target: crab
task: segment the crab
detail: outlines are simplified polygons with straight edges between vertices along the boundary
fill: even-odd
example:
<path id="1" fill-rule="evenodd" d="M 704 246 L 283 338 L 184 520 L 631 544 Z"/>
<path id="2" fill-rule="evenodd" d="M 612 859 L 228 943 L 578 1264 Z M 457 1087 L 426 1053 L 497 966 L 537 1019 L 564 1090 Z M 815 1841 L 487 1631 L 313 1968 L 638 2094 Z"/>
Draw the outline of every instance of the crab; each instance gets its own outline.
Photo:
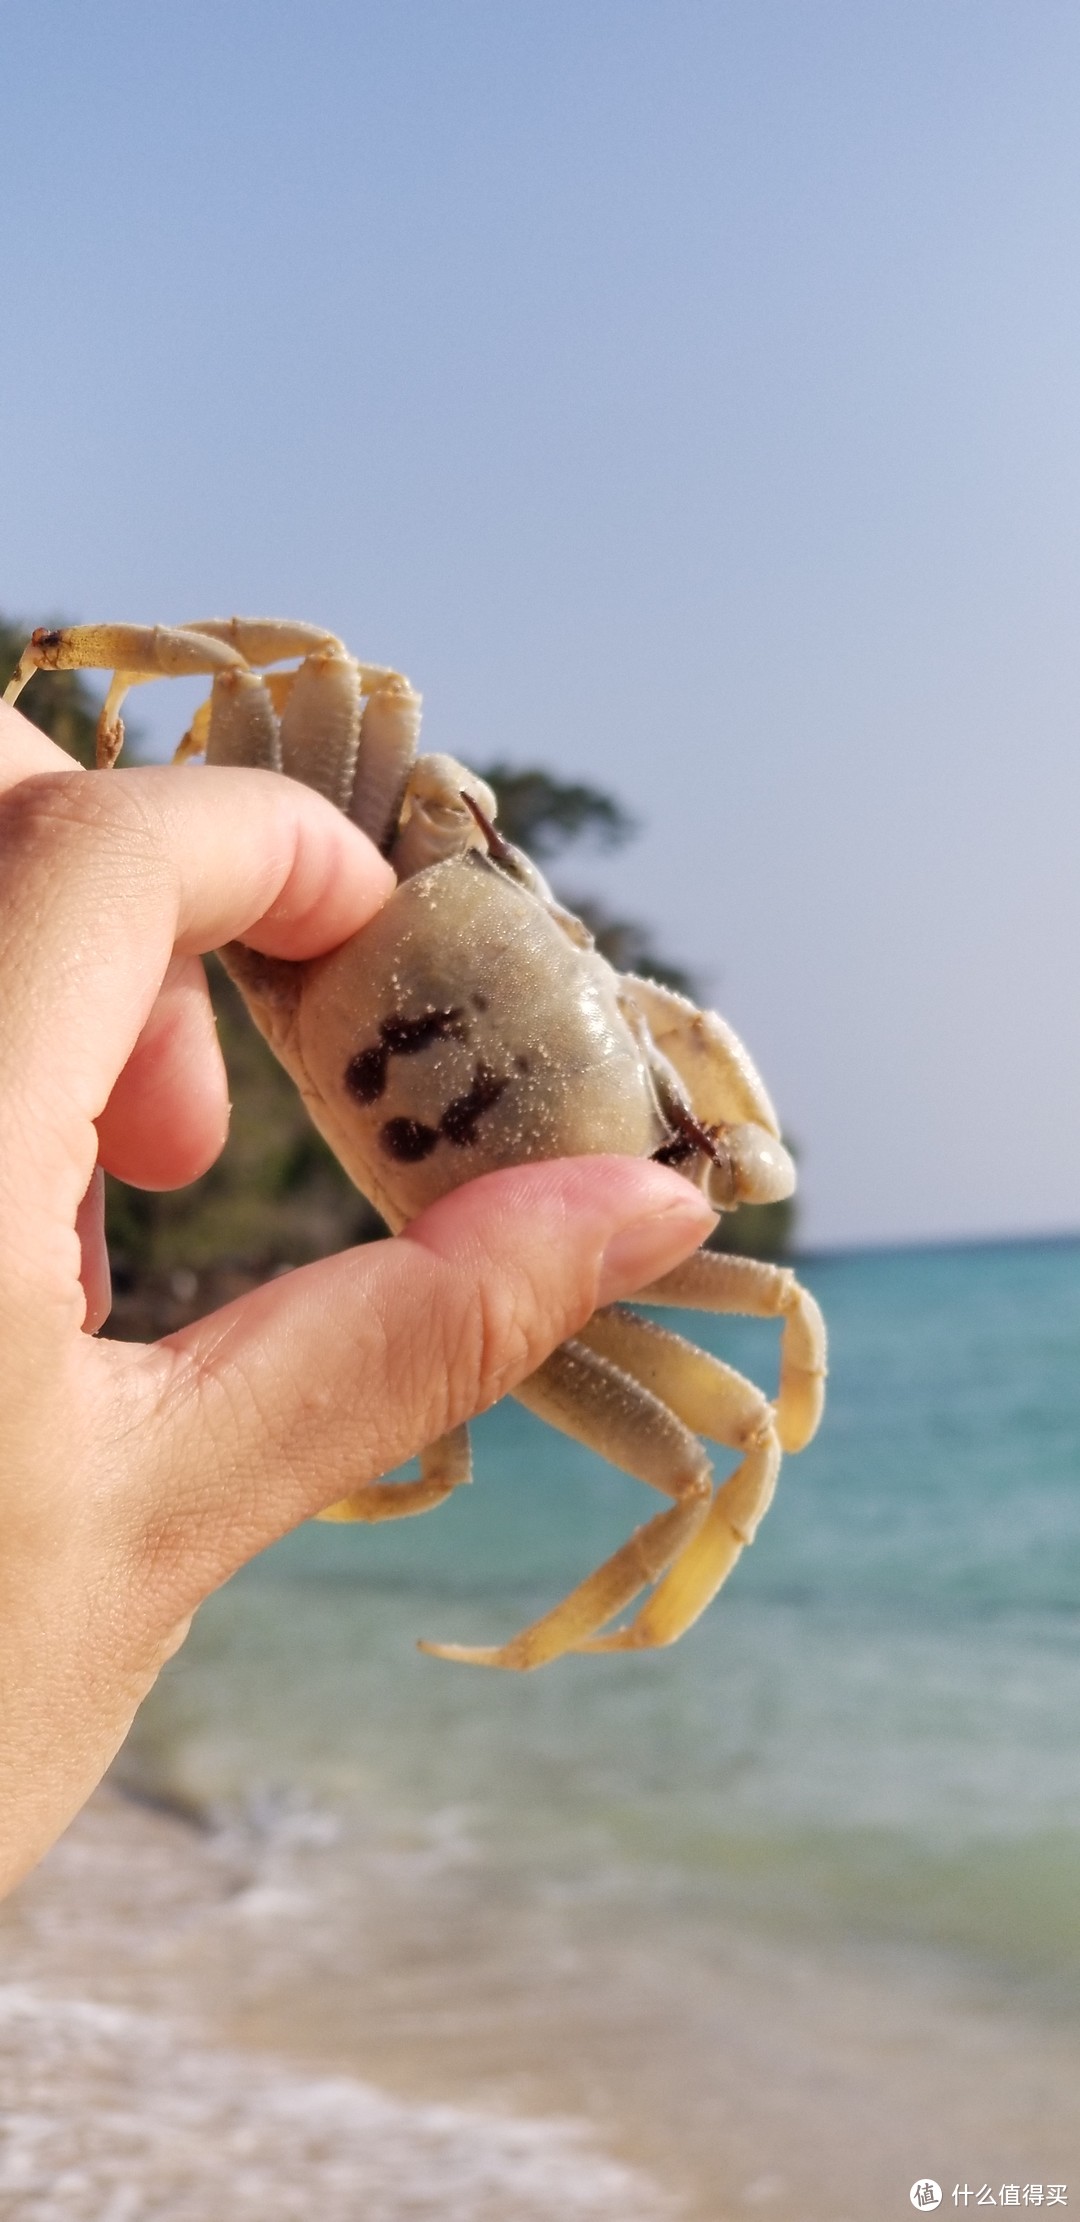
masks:
<path id="1" fill-rule="evenodd" d="M 331 954 L 301 964 L 272 959 L 233 942 L 220 953 L 256 1024 L 299 1088 L 314 1121 L 347 1172 L 395 1232 L 442 1194 L 480 1173 L 526 1161 L 603 1151 L 649 1156 L 676 1167 L 722 1211 L 789 1195 L 795 1175 L 768 1095 L 743 1045 L 723 1020 L 655 982 L 615 972 L 527 857 L 497 830 L 495 797 L 484 781 L 446 755 L 417 755 L 421 699 L 399 672 L 358 662 L 335 635 L 309 624 L 234 618 L 168 628 L 106 625 L 35 631 L 5 697 L 12 702 L 35 669 L 99 668 L 114 673 L 98 725 L 98 766 L 111 767 L 122 745 L 121 703 L 131 685 L 160 676 L 208 675 L 212 685 L 176 756 L 279 770 L 317 788 L 357 823 L 389 859 L 400 883 L 375 920 Z M 422 1644 L 440 1658 L 503 1669 L 533 1669 L 566 1653 L 642 1650 L 676 1642 L 715 1597 L 770 1506 L 783 1451 L 798 1452 L 815 1433 L 824 1403 L 825 1335 L 819 1307 L 787 1267 L 704 1249 L 639 1293 L 645 1304 L 778 1319 L 782 1328 L 776 1399 L 715 1357 L 623 1304 L 600 1310 L 513 1392 L 528 1409 L 672 1500 L 563 1600 L 502 1645 Z M 420 1453 L 418 1479 L 366 1484 L 322 1517 L 372 1522 L 430 1511 L 471 1477 L 468 1429 L 459 1425 Z M 702 1436 L 737 1454 L 735 1470 L 717 1487 Z M 609 1626 L 648 1591 L 629 1621 Z"/>

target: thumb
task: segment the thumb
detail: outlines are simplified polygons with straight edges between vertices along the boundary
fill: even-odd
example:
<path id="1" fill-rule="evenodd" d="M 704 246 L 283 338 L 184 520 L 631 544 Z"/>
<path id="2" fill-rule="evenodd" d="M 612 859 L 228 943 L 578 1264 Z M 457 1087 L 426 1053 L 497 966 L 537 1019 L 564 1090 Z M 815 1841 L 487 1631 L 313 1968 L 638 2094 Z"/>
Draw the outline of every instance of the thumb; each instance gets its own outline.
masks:
<path id="1" fill-rule="evenodd" d="M 586 1321 L 593 1310 L 656 1279 L 695 1249 L 716 1221 L 703 1198 L 681 1175 L 647 1161 L 597 1157 L 529 1165 L 485 1176 L 441 1199 L 399 1236 L 293 1271 L 137 1356 L 120 1344 L 91 1346 L 106 1364 L 142 1368 L 154 1413 L 132 1485 L 143 1508 L 155 1586 L 164 1579 L 167 1610 L 177 1617 L 254 1553 L 300 1521 L 373 1480 L 505 1394 Z M 161 1505 L 174 1546 L 163 1554 Z"/>

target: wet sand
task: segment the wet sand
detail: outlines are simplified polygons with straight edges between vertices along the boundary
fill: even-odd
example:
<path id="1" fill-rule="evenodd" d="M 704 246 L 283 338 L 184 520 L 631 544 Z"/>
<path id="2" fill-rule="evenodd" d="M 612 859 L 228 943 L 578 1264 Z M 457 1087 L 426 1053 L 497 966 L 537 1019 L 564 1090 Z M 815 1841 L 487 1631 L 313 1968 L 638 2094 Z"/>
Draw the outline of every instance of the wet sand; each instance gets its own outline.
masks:
<path id="1" fill-rule="evenodd" d="M 601 2216 L 613 2222 L 728 2222 L 758 2214 L 783 2222 L 883 2222 L 907 2210 L 912 2178 L 929 2173 L 944 2183 L 1069 2182 L 1080 2198 L 1080 2038 L 942 1969 L 895 1953 L 807 1952 L 733 1932 L 683 1956 L 654 1954 L 648 1935 L 614 1944 L 611 1906 L 568 1928 L 556 1903 L 494 1903 L 457 1884 L 445 1848 L 375 1845 L 356 1860 L 357 1894 L 340 1895 L 341 1847 L 317 1813 L 213 1830 L 104 1789 L 38 1874 L 0 1910 L 0 2096 L 9 2122 L 0 2157 L 0 2213 L 14 2222 L 256 2222 L 294 2222 L 315 2213 L 331 2222 L 573 2222 Z"/>
<path id="2" fill-rule="evenodd" d="M 223 1928 L 258 1941 L 275 1908 L 236 1846 L 104 1790 L 43 1868 L 0 1912 L 0 2214 L 14 2222 L 279 2222 L 415 2222 L 428 2215 L 443 2222 L 591 2222 L 616 2214 L 630 2222 L 662 2222 L 673 2210 L 642 2177 L 606 2157 L 583 2124 L 391 2096 L 346 2069 L 326 2073 L 292 2052 L 286 2012 L 273 2051 L 230 2041 L 238 2019 L 228 1948 L 219 1959 L 214 1943 Z"/>

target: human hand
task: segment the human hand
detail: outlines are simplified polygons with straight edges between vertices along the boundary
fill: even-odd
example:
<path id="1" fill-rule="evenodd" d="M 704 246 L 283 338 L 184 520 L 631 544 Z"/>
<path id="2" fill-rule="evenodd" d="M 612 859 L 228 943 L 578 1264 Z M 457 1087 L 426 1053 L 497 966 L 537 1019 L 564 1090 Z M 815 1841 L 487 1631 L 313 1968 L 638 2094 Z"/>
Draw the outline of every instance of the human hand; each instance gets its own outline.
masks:
<path id="1" fill-rule="evenodd" d="M 326 951 L 363 926 L 393 889 L 393 874 L 366 839 L 313 791 L 273 774 L 224 768 L 84 773 L 17 713 L 0 705 L 0 1884 L 9 1888 L 57 1836 L 103 1774 L 161 1665 L 180 1644 L 196 1606 L 248 1558 L 308 1516 L 361 1487 L 514 1387 L 594 1311 L 670 1269 L 699 1244 L 714 1216 L 681 1175 L 647 1162 L 603 1157 L 540 1164 L 487 1176 L 443 1199 L 396 1238 L 301 1268 L 151 1347 L 93 1339 L 110 1305 L 103 1228 L 103 1171 L 144 1186 L 176 1187 L 200 1175 L 219 1153 L 228 1123 L 227 1089 L 199 954 L 235 936 L 268 953 L 297 960 Z"/>

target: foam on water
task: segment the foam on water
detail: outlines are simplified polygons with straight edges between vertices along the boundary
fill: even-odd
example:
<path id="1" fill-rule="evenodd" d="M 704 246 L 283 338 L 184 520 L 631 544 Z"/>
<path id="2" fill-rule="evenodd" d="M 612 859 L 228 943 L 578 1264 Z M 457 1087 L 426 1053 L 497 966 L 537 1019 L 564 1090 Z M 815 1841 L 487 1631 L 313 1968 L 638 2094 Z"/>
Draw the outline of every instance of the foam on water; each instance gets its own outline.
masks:
<path id="1" fill-rule="evenodd" d="M 643 2177 L 604 2158 L 581 2125 L 563 2121 L 529 2122 L 443 2105 L 403 2104 L 352 2077 L 304 2074 L 239 2051 L 198 2045 L 162 2018 L 0 1985 L 0 2066 L 17 2064 L 17 2104 L 9 2104 L 0 2151 L 0 2210 L 31 2222 L 204 2222 L 216 2214 L 236 2222 L 358 2222 L 395 2222 L 436 2213 L 445 2222 L 599 2222 L 616 2214 L 627 2222 L 660 2222 L 674 2210 Z"/>

